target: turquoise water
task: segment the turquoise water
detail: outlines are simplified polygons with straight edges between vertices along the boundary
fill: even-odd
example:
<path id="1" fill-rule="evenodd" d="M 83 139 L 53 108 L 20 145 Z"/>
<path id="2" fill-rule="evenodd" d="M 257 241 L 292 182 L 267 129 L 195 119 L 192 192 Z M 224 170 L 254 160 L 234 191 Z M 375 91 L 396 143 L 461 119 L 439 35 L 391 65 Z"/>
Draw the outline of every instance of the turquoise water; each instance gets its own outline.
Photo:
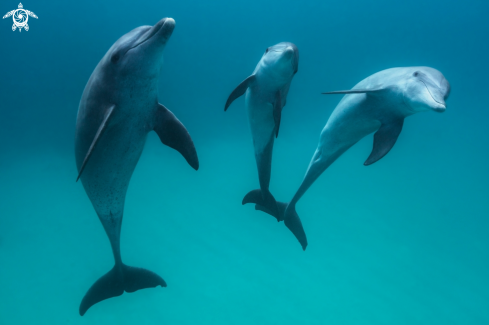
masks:
<path id="1" fill-rule="evenodd" d="M 487 97 L 489 3 L 482 1 L 412 1 L 401 4 L 390 1 L 301 1 L 300 6 L 292 1 L 205 2 L 189 1 L 144 1 L 71 3 L 60 1 L 23 2 L 24 8 L 35 12 L 39 19 L 29 18 L 30 31 L 12 32 L 10 17 L 0 23 L 0 324 L 372 324 L 489 324 L 489 185 L 489 142 Z M 169 287 L 143 290 L 97 303 L 81 318 L 78 313 L 79 303 L 90 286 L 114 265 L 109 243 L 82 185 L 75 182 L 74 135 L 78 102 L 91 72 L 113 42 L 135 27 L 154 24 L 165 16 L 174 18 L 177 26 L 165 50 L 159 98 L 187 127 L 199 153 L 200 169 L 194 172 L 177 152 L 161 144 L 156 134 L 151 133 L 128 190 L 121 239 L 123 261 L 129 265 L 147 268 L 163 276 Z M 423 113 L 407 118 L 397 144 L 386 157 L 369 167 L 362 166 L 372 148 L 372 136 L 366 137 L 337 160 L 310 189 L 296 207 L 310 242 L 305 253 L 285 225 L 241 202 L 245 193 L 259 186 L 243 98 L 239 98 L 225 114 L 223 110 L 228 94 L 253 71 L 265 48 L 282 41 L 294 42 L 300 50 L 299 71 L 292 82 L 274 151 L 271 191 L 279 201 L 288 201 L 297 190 L 318 141 L 320 132 L 341 96 L 320 96 L 321 91 L 348 89 L 369 75 L 389 67 L 423 65 L 439 69 L 453 86 L 445 114 Z M 17 2 L 2 1 L 0 15 L 17 8 Z"/>

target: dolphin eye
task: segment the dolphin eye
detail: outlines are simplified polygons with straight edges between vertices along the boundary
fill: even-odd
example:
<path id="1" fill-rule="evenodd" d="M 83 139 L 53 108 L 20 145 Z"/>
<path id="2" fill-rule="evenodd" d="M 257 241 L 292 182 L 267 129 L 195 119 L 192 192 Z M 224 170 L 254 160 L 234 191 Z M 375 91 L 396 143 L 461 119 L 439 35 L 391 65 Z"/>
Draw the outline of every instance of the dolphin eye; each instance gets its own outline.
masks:
<path id="1" fill-rule="evenodd" d="M 114 63 L 116 63 L 119 59 L 120 58 L 119 54 L 115 53 L 117 54 L 115 54 L 111 57 L 111 61 Z"/>
<path id="2" fill-rule="evenodd" d="M 413 76 L 417 77 L 419 74 L 419 72 L 417 71 L 413 73 Z"/>
<path id="3" fill-rule="evenodd" d="M 267 48 L 265 53 L 268 53 L 269 52 L 269 48 Z"/>

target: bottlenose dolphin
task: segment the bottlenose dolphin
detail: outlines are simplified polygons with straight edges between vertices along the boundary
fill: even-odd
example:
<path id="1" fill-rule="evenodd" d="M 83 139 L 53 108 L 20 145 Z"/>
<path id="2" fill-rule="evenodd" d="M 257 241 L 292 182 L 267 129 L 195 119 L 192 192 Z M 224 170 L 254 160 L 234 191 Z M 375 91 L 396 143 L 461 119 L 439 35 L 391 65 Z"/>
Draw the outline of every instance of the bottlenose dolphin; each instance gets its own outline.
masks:
<path id="1" fill-rule="evenodd" d="M 158 79 L 162 64 L 163 50 L 175 27 L 175 21 L 171 18 L 164 18 L 153 26 L 143 26 L 135 29 L 120 38 L 108 51 L 94 70 L 84 90 L 79 106 L 76 128 L 75 151 L 79 175 L 84 187 L 103 226 L 110 241 L 116 265 L 110 271 L 95 282 L 85 295 L 79 308 L 80 315 L 84 315 L 91 306 L 105 299 L 141 289 L 167 285 L 159 275 L 145 269 L 132 267 L 122 264 L 120 249 L 120 235 L 126 192 L 133 172 L 141 155 L 148 133 L 154 130 L 164 144 L 179 151 L 193 168 L 197 170 L 199 165 L 197 154 L 191 138 L 186 129 L 174 115 L 159 102 L 157 97 Z"/>
<path id="2" fill-rule="evenodd" d="M 271 166 L 274 137 L 278 137 L 282 110 L 286 103 L 286 99 L 293 76 L 298 72 L 299 51 L 293 43 L 283 42 L 267 48 L 252 74 L 237 86 L 227 99 L 224 110 L 226 111 L 234 100 L 246 93 L 245 99 L 255 152 L 255 158 L 258 170 L 260 189 L 249 192 L 243 199 L 242 204 L 251 203 L 259 204 L 272 211 L 272 215 L 277 216 L 279 212 L 276 200 L 269 190 L 269 186 L 271 175 Z M 290 225 L 286 223 L 293 233 L 300 233 L 302 229 L 290 228 Z"/>
<path id="3" fill-rule="evenodd" d="M 438 112 L 444 112 L 446 108 L 445 100 L 449 97 L 450 87 L 448 82 L 440 72 L 430 67 L 404 67 L 384 70 L 374 74 L 361 81 L 352 90 L 328 92 L 323 94 L 346 94 L 334 110 L 321 133 L 318 146 L 313 156 L 301 185 L 289 203 L 277 202 L 279 209 L 278 219 L 288 221 L 292 223 L 301 223 L 296 210 L 296 205 L 298 201 L 321 174 L 339 157 L 352 146 L 365 136 L 375 131 L 373 149 L 364 165 L 369 165 L 377 161 L 386 155 L 394 145 L 401 131 L 405 118 L 416 113 L 431 110 Z M 306 235 L 297 238 L 305 251 L 307 244 Z M 255 208 L 274 215 L 267 206 L 256 205 Z"/>

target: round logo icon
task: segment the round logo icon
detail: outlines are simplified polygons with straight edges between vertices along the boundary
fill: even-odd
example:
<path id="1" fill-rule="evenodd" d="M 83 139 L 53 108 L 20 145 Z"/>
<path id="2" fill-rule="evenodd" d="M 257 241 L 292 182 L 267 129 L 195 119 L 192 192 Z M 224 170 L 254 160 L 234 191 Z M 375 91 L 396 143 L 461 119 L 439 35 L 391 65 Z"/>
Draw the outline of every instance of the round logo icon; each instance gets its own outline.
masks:
<path id="1" fill-rule="evenodd" d="M 23 28 L 27 23 L 28 19 L 28 15 L 25 10 L 21 9 L 17 9 L 13 15 L 13 20 L 15 25 L 19 28 Z"/>
<path id="2" fill-rule="evenodd" d="M 23 9 L 23 4 L 19 2 L 18 9 L 10 11 L 5 16 L 4 14 L 3 19 L 7 18 L 11 16 L 12 16 L 13 20 L 12 30 L 15 31 L 18 27 L 19 31 L 20 32 L 24 28 L 27 32 L 29 29 L 29 25 L 27 24 L 28 20 L 29 15 L 30 16 L 37 19 L 38 18 L 33 12 Z"/>

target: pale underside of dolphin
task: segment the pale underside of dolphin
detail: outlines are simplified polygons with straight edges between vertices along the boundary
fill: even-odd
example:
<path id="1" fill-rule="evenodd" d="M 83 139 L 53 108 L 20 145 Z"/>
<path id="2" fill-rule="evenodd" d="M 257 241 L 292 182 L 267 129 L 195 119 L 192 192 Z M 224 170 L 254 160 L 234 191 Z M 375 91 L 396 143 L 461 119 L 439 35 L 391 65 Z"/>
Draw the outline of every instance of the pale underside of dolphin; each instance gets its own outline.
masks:
<path id="1" fill-rule="evenodd" d="M 141 289 L 166 285 L 165 281 L 155 273 L 141 268 L 131 267 L 123 264 L 120 251 L 120 236 L 126 192 L 132 175 L 143 149 L 149 131 L 155 131 L 164 144 L 179 151 L 194 169 L 198 169 L 199 163 L 192 139 L 183 125 L 171 112 L 158 102 L 157 93 L 158 80 L 161 67 L 163 50 L 173 31 L 176 22 L 170 18 L 164 18 L 155 25 L 139 27 L 120 38 L 109 50 L 94 70 L 85 88 L 80 102 L 76 128 L 75 151 L 79 175 L 88 196 L 109 238 L 116 264 L 110 271 L 95 282 L 85 295 L 80 305 L 79 311 L 82 316 L 93 305 L 103 300 Z"/>
<path id="2" fill-rule="evenodd" d="M 229 96 L 224 109 L 226 111 L 233 101 L 244 94 L 249 122 L 252 135 L 259 179 L 260 189 L 249 192 L 242 200 L 242 204 L 253 203 L 263 206 L 270 210 L 273 216 L 279 216 L 279 208 L 275 199 L 269 189 L 269 185 L 271 177 L 271 167 L 274 139 L 278 137 L 281 120 L 282 110 L 286 103 L 286 99 L 293 77 L 298 71 L 299 52 L 295 44 L 284 42 L 268 48 L 257 65 L 252 75 L 239 84 Z M 286 226 L 297 236 L 301 236 L 302 231 L 302 225 L 286 222 Z"/>
<path id="3" fill-rule="evenodd" d="M 279 209 L 278 218 L 296 220 L 300 220 L 295 208 L 298 201 L 321 174 L 339 157 L 352 146 L 365 136 L 376 131 L 372 152 L 364 164 L 369 165 L 384 157 L 393 147 L 402 129 L 405 118 L 419 112 L 432 110 L 439 112 L 445 111 L 446 107 L 445 101 L 450 93 L 450 86 L 448 82 L 440 72 L 432 68 L 426 67 L 408 67 L 404 68 L 394 68 L 381 71 L 363 80 L 350 90 L 328 92 L 323 94 L 346 94 L 332 113 L 321 133 L 318 146 L 312 158 L 301 185 L 289 203 L 277 202 Z M 273 211 L 265 206 L 257 204 L 255 208 L 274 215 Z M 299 240 L 304 250 L 307 243 L 305 235 Z"/>

